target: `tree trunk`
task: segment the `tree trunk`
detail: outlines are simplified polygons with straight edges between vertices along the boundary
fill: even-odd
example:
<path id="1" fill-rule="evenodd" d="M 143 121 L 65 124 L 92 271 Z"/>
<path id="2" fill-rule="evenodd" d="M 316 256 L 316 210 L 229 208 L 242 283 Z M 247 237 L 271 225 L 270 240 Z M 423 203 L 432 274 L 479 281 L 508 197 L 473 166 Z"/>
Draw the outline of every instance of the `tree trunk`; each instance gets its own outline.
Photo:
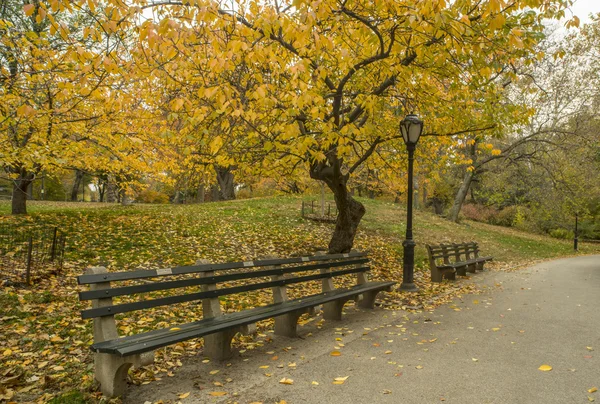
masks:
<path id="1" fill-rule="evenodd" d="M 120 201 L 122 206 L 129 206 L 133 204 L 133 200 L 129 197 L 128 193 L 124 188 L 120 193 L 121 196 Z"/>
<path id="2" fill-rule="evenodd" d="M 114 203 L 117 202 L 118 198 L 118 192 L 114 177 L 111 175 L 109 175 L 106 181 L 106 202 L 110 203 Z"/>
<path id="3" fill-rule="evenodd" d="M 22 169 L 19 174 L 19 178 L 13 181 L 12 204 L 12 215 L 27 214 L 27 208 L 26 206 L 28 189 L 31 185 L 33 181 L 33 174 L 27 172 L 26 170 Z"/>
<path id="4" fill-rule="evenodd" d="M 333 192 L 338 210 L 338 215 L 335 229 L 329 244 L 329 254 L 340 253 L 348 253 L 352 248 L 359 223 L 366 212 L 364 205 L 350 196 L 346 185 L 346 181 L 341 181 L 337 184 L 333 184 L 329 187 Z"/>
<path id="5" fill-rule="evenodd" d="M 107 190 L 107 181 L 104 179 L 100 179 L 98 182 L 98 186 L 99 202 L 104 202 L 105 195 Z"/>
<path id="6" fill-rule="evenodd" d="M 458 218 L 463 204 L 467 195 L 471 184 L 473 179 L 474 171 L 467 171 L 459 188 L 455 196 L 454 202 L 449 214 L 449 219 L 455 222 L 458 222 Z"/>
<path id="7" fill-rule="evenodd" d="M 204 183 L 202 183 L 198 186 L 197 195 L 197 202 L 200 203 L 204 203 L 205 199 L 205 187 Z"/>
<path id="8" fill-rule="evenodd" d="M 443 215 L 444 209 L 444 204 L 443 200 L 439 198 L 434 196 L 431 200 L 432 206 L 433 204 L 435 214 L 439 215 Z"/>
<path id="9" fill-rule="evenodd" d="M 216 174 L 217 182 L 219 186 L 219 200 L 231 200 L 235 199 L 234 184 L 234 175 L 231 171 L 233 167 L 224 167 L 215 165 L 215 170 Z"/>
<path id="10" fill-rule="evenodd" d="M 325 217 L 325 185 L 322 181 L 321 186 L 321 196 L 320 203 L 321 217 Z"/>
<path id="11" fill-rule="evenodd" d="M 71 196 L 71 201 L 74 202 L 78 201 L 78 195 L 79 189 L 83 180 L 84 175 L 83 171 L 79 170 L 76 170 L 75 175 L 75 177 L 72 189 Z"/>
<path id="12" fill-rule="evenodd" d="M 324 181 L 333 193 L 338 211 L 338 215 L 334 232 L 330 241 L 328 251 L 330 254 L 341 253 L 347 253 L 351 251 L 358 226 L 366 211 L 364 205 L 352 197 L 349 192 L 347 185 L 350 173 L 342 174 L 341 169 L 341 160 L 332 157 L 329 165 L 323 162 L 315 163 L 311 168 L 310 174 L 311 178 Z"/>

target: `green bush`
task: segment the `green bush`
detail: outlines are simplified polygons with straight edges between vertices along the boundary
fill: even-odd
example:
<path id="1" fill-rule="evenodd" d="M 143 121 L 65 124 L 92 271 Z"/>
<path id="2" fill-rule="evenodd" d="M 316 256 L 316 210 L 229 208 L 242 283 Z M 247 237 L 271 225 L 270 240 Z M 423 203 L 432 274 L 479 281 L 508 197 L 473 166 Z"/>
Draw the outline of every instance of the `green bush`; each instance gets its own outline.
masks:
<path id="1" fill-rule="evenodd" d="M 573 239 L 575 234 L 571 231 L 565 229 L 559 228 L 558 229 L 554 229 L 549 232 L 550 236 L 554 238 L 561 239 Z"/>
<path id="2" fill-rule="evenodd" d="M 518 206 L 509 206 L 497 212 L 489 218 L 490 224 L 508 227 L 512 227 L 513 226 L 518 215 Z"/>

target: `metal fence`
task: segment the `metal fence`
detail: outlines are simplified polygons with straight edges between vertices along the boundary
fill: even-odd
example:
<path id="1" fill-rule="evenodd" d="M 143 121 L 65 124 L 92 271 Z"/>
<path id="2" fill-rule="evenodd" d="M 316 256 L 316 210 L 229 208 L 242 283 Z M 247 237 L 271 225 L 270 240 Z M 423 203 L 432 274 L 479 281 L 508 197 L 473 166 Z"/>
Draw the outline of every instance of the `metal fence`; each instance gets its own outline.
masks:
<path id="1" fill-rule="evenodd" d="M 48 276 L 59 274 L 63 267 L 66 238 L 65 234 L 57 227 L 26 225 L 2 224 L 0 228 L 0 284 L 19 285 L 31 285 Z"/>
<path id="2" fill-rule="evenodd" d="M 324 216 L 322 216 L 321 203 L 313 200 L 308 202 L 302 201 L 301 212 L 301 217 L 314 218 L 321 218 L 333 220 L 337 219 L 338 212 L 337 207 L 335 203 L 327 202 L 326 203 L 323 210 L 324 212 Z"/>

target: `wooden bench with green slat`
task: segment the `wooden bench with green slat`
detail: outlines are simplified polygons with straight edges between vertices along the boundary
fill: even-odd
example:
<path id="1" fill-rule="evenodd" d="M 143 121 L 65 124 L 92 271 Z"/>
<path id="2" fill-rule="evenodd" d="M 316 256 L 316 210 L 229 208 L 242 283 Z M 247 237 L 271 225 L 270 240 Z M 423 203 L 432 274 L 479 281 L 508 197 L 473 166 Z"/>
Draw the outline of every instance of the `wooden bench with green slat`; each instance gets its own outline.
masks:
<path id="1" fill-rule="evenodd" d="M 367 253 L 353 252 L 347 254 L 336 254 L 242 262 L 213 264 L 203 261 L 196 265 L 154 270 L 142 270 L 109 273 L 104 267 L 91 268 L 77 279 L 80 285 L 90 285 L 90 290 L 79 292 L 80 301 L 92 300 L 92 309 L 82 310 L 82 319 L 94 319 L 94 342 L 91 347 L 95 354 L 95 373 L 104 394 L 111 397 L 122 394 L 126 387 L 126 376 L 129 366 L 153 363 L 153 350 L 194 338 L 204 337 L 204 356 L 220 360 L 232 357 L 231 340 L 239 332 L 247 332 L 248 325 L 270 318 L 275 318 L 275 334 L 290 337 L 296 336 L 298 318 L 318 306 L 323 306 L 323 317 L 328 320 L 341 320 L 343 305 L 353 298 L 361 308 L 373 308 L 377 293 L 391 289 L 395 282 L 368 282 L 366 274 L 370 269 Z M 189 302 L 202 302 L 202 319 L 195 321 L 119 338 L 114 315 Z M 222 313 L 219 297 L 263 289 L 271 290 L 273 303 L 232 313 Z M 293 299 L 287 297 L 287 286 L 321 280 L 321 293 Z M 345 288 L 334 288 L 333 278 L 353 274 L 357 275 L 357 285 Z M 160 292 L 200 286 L 199 291 L 168 296 L 153 296 L 153 292 Z M 113 298 L 134 296 L 135 301 L 114 304 Z"/>
<path id="2" fill-rule="evenodd" d="M 493 260 L 492 256 L 479 257 L 480 251 L 477 242 L 469 242 L 465 243 L 456 243 L 448 244 L 426 245 L 430 264 L 432 282 L 441 282 L 444 278 L 454 280 L 457 274 L 465 277 L 468 272 L 474 273 L 478 270 L 483 270 L 484 263 Z"/>

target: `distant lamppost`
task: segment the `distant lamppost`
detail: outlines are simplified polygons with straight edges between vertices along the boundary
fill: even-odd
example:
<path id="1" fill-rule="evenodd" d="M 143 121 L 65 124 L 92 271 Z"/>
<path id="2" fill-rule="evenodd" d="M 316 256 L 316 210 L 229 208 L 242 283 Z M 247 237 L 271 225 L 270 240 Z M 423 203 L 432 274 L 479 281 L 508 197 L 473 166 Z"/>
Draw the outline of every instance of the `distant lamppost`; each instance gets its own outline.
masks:
<path id="1" fill-rule="evenodd" d="M 578 214 L 576 211 L 575 216 L 575 222 L 574 241 L 574 250 L 577 251 L 578 251 Z"/>
<path id="2" fill-rule="evenodd" d="M 403 265 L 403 280 L 399 291 L 414 292 L 418 290 L 414 283 L 414 257 L 415 243 L 413 240 L 412 228 L 413 188 L 413 168 L 415 148 L 423 129 L 423 121 L 419 119 L 417 115 L 413 114 L 409 114 L 400 122 L 400 129 L 408 151 L 408 182 L 407 205 L 407 222 L 405 239 L 403 243 L 404 250 Z"/>

